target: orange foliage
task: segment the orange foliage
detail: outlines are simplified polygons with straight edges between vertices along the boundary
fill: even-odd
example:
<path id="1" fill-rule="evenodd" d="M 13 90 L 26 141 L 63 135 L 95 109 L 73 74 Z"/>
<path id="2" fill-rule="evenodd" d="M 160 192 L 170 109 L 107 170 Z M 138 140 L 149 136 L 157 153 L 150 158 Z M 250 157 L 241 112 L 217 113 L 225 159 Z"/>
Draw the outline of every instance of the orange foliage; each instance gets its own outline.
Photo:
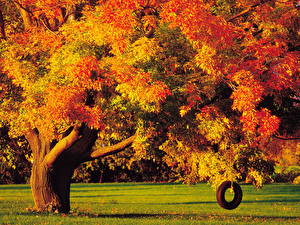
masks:
<path id="1" fill-rule="evenodd" d="M 30 9 L 33 13 L 33 15 L 37 18 L 42 15 L 44 15 L 50 18 L 53 18 L 61 16 L 61 8 L 64 7 L 70 7 L 74 6 L 79 3 L 84 2 L 81 0 L 18 0 L 19 4 L 23 6 L 22 7 Z"/>
<path id="2" fill-rule="evenodd" d="M 159 81 L 153 81 L 150 73 L 144 72 L 140 70 L 129 65 L 124 64 L 120 64 L 118 63 L 112 64 L 111 69 L 111 75 L 119 84 L 116 89 L 123 94 L 129 97 L 132 102 L 139 102 L 143 105 L 146 105 L 150 103 L 156 104 L 165 101 L 166 97 L 171 94 L 169 89 L 163 82 Z"/>
<path id="3" fill-rule="evenodd" d="M 54 85 L 48 87 L 44 105 L 39 109 L 41 114 L 45 115 L 44 116 L 43 124 L 39 124 L 38 127 L 44 131 L 44 129 L 48 129 L 47 133 L 51 133 L 49 129 L 54 128 L 53 125 L 64 124 L 76 123 L 80 123 L 84 122 L 90 126 L 100 129 L 103 128 L 103 124 L 101 120 L 102 116 L 102 111 L 98 106 L 90 107 L 85 104 L 86 94 L 84 89 L 80 91 L 77 87 L 59 88 Z M 53 130 L 52 133 L 56 133 Z"/>
<path id="4" fill-rule="evenodd" d="M 2 109 L 9 110 L 15 124 L 39 128 L 51 136 L 55 136 L 59 130 L 78 123 L 85 123 L 100 130 L 104 127 L 122 127 L 137 122 L 137 130 L 143 130 L 145 124 L 147 132 L 159 136 L 160 132 L 167 132 L 162 136 L 170 138 L 162 145 L 171 158 L 180 158 L 184 169 L 188 172 L 191 163 L 196 172 L 200 148 L 212 152 L 212 143 L 229 155 L 240 151 L 244 145 L 259 146 L 279 130 L 280 118 L 272 114 L 281 115 L 272 108 L 281 107 L 272 102 L 262 102 L 268 97 L 281 100 L 294 95 L 297 99 L 300 93 L 299 62 L 299 26 L 298 9 L 288 1 L 255 1 L 247 0 L 225 1 L 187 0 L 101 0 L 97 6 L 85 7 L 82 18 L 62 25 L 58 31 L 49 31 L 38 26 L 30 31 L 11 35 L 4 50 L 0 49 L 0 64 L 2 72 L 12 79 L 14 84 L 22 88 L 22 95 L 19 102 L 13 102 L 7 99 L 1 103 Z M 35 18 L 46 16 L 53 19 L 61 19 L 62 14 L 61 7 L 71 9 L 82 0 L 20 0 L 20 3 L 31 10 Z M 233 19 L 226 11 L 218 13 L 221 9 L 215 10 L 221 3 L 234 11 L 242 14 Z M 6 96 L 6 85 L 0 85 L 0 96 Z M 146 142 L 149 137 L 140 137 L 140 143 Z M 144 121 L 144 115 L 148 118 L 150 113 L 152 121 Z M 86 103 L 89 97 L 94 98 L 92 104 Z M 214 155 L 216 162 L 223 157 Z M 1 116 L 6 114 L 0 110 Z"/>
<path id="5" fill-rule="evenodd" d="M 164 4 L 160 15 L 164 21 L 168 22 L 173 27 L 180 27 L 183 33 L 190 39 L 195 42 L 196 49 L 202 46 L 202 42 L 217 49 L 222 50 L 232 46 L 234 39 L 241 35 L 236 32 L 240 30 L 226 22 L 223 17 L 213 16 L 210 12 L 210 5 L 205 4 L 205 1 L 193 0 L 171 0 Z"/>
<path id="6" fill-rule="evenodd" d="M 279 91 L 283 89 L 292 88 L 293 86 L 298 87 L 299 87 L 300 83 L 300 77 L 294 76 L 294 74 L 296 74 L 300 72 L 300 63 L 298 59 L 300 58 L 300 53 L 298 52 L 290 52 L 292 53 L 288 53 L 282 58 L 272 65 L 271 69 L 268 73 L 270 79 L 265 82 L 265 85 L 269 88 L 274 90 Z"/>

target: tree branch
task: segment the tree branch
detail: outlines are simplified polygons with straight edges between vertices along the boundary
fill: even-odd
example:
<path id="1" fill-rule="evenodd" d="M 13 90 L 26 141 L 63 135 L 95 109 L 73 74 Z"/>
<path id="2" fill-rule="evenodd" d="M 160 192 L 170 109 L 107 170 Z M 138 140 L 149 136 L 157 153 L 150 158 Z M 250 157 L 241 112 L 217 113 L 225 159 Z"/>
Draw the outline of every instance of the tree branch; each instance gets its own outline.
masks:
<path id="1" fill-rule="evenodd" d="M 127 147 L 132 144 L 135 139 L 136 139 L 136 135 L 134 135 L 114 145 L 105 147 L 99 148 L 95 150 L 90 153 L 90 158 L 93 159 L 110 155 L 118 153 L 122 151 Z"/>
<path id="2" fill-rule="evenodd" d="M 291 102 L 300 103 L 300 100 L 295 98 L 289 98 L 289 99 Z"/>
<path id="3" fill-rule="evenodd" d="M 262 0 L 260 3 L 250 6 L 246 9 L 236 15 L 235 15 L 227 20 L 227 22 L 230 22 L 235 19 L 244 15 L 253 10 L 257 7 L 266 3 L 267 2 L 272 1 L 270 0 Z"/>
<path id="4" fill-rule="evenodd" d="M 39 133 L 37 129 L 35 128 L 36 129 L 31 129 L 26 132 L 25 137 L 27 140 L 30 146 L 30 147 L 34 154 L 35 155 L 38 150 L 40 144 L 39 143 Z"/>
<path id="5" fill-rule="evenodd" d="M 44 160 L 45 165 L 49 166 L 47 167 L 52 167 L 57 158 L 61 155 L 62 151 L 63 152 L 70 147 L 80 138 L 79 131 L 79 127 L 77 126 L 75 126 L 71 132 L 70 134 L 60 140 L 53 148 L 45 157 Z"/>
<path id="6" fill-rule="evenodd" d="M 55 33 L 52 29 L 49 23 L 49 21 L 48 23 L 46 19 L 40 19 L 41 22 L 44 27 L 53 34 L 57 36 L 59 35 Z"/>
<path id="7" fill-rule="evenodd" d="M 281 140 L 300 140 L 300 137 L 285 137 L 281 136 L 273 135 L 273 137 Z"/>
<path id="8" fill-rule="evenodd" d="M 30 11 L 22 5 L 22 4 L 15 0 L 13 0 L 13 3 L 15 3 L 15 5 L 24 10 L 28 12 L 29 13 L 31 13 L 31 11 Z"/>
<path id="9" fill-rule="evenodd" d="M 5 25 L 4 17 L 2 11 L 0 7 L 0 31 L 1 35 L 0 39 L 2 39 L 6 40 Z M 1 3 L 0 6 L 1 8 Z"/>
<path id="10" fill-rule="evenodd" d="M 12 0 L 12 1 L 20 12 L 22 18 L 24 23 L 24 27 L 26 31 L 27 30 L 34 26 L 38 26 L 39 25 L 37 20 L 38 19 L 34 18 L 33 12 L 33 9 L 29 9 L 29 7 L 26 7 L 21 4 L 21 3 L 16 0 Z M 37 11 L 39 10 L 34 10 Z"/>
<path id="11" fill-rule="evenodd" d="M 19 2 L 15 0 L 13 0 L 13 2 L 17 8 L 19 10 L 24 23 L 25 30 L 26 30 L 33 26 L 34 24 L 34 20 L 32 11 L 31 11 L 27 8 L 25 7 Z"/>

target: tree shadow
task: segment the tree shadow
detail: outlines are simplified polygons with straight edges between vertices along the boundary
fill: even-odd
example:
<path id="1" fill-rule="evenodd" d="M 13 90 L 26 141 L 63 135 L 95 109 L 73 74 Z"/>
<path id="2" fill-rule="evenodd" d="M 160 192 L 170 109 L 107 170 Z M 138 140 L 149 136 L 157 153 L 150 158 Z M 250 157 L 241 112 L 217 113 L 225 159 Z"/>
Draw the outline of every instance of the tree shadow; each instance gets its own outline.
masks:
<path id="1" fill-rule="evenodd" d="M 182 185 L 182 183 L 88 183 L 84 184 L 74 183 L 72 184 L 72 188 L 83 188 L 88 187 L 86 188 L 95 187 L 100 187 L 104 188 L 109 187 L 115 187 L 113 188 L 119 187 L 117 188 L 126 187 L 143 186 L 147 187 L 148 186 L 171 186 Z"/>
<path id="2" fill-rule="evenodd" d="M 0 190 L 30 190 L 31 188 L 32 187 L 25 185 L 27 186 L 23 185 L 25 186 L 18 185 L 20 186 L 16 186 L 2 185 L 4 186 L 0 186 Z"/>
<path id="3" fill-rule="evenodd" d="M 161 205 L 189 205 L 200 204 L 198 205 L 203 204 L 217 204 L 217 202 L 215 201 L 202 201 L 200 202 L 178 202 L 162 203 L 156 203 L 154 204 Z"/>
<path id="4" fill-rule="evenodd" d="M 112 197 L 116 197 L 125 196 L 123 195 L 89 195 L 85 196 L 73 196 L 70 198 L 101 198 Z"/>
<path id="5" fill-rule="evenodd" d="M 109 188 L 103 187 L 103 189 L 93 189 L 81 190 L 76 187 L 77 188 L 72 187 L 71 190 L 71 192 L 75 192 L 73 193 L 80 192 L 93 192 L 102 190 L 100 191 L 103 192 L 107 192 L 118 191 L 122 191 L 126 190 L 131 191 L 148 190 L 154 189 L 154 187 L 146 186 L 148 187 L 139 187 L 136 185 L 131 185 L 133 186 L 129 188 L 131 189 L 122 189 L 122 187 L 121 186 L 116 188 Z M 83 186 L 82 186 L 83 188 L 85 187 Z M 136 186 L 138 187 L 133 187 Z M 81 189 L 81 186 L 80 187 Z"/>
<path id="6" fill-rule="evenodd" d="M 74 215 L 75 217 L 78 216 L 82 216 L 92 218 L 121 218 L 125 219 L 127 218 L 132 219 L 137 218 L 150 218 L 171 219 L 175 219 L 179 217 L 184 219 L 185 218 L 195 218 L 200 220 L 203 219 L 211 218 L 223 220 L 227 218 L 235 218 L 235 219 L 239 218 L 244 220 L 245 219 L 254 220 L 252 219 L 273 220 L 300 220 L 300 217 L 292 216 L 262 216 L 240 215 L 215 215 L 211 214 L 207 215 L 195 214 L 183 214 L 175 213 L 169 214 L 171 213 L 157 214 L 136 213 L 120 214 L 98 214 L 88 213 L 84 213 L 81 215 Z M 72 213 L 70 216 L 73 217 Z"/>
<path id="7" fill-rule="evenodd" d="M 37 215 L 44 216 L 50 216 L 48 215 L 58 216 L 79 217 L 98 218 L 144 218 L 156 217 L 158 218 L 174 216 L 172 217 L 181 216 L 183 215 L 181 214 L 162 214 L 156 213 L 158 214 L 140 213 L 135 213 L 115 214 L 104 214 L 94 213 L 82 211 L 71 212 L 67 214 L 56 213 L 46 212 L 32 212 L 28 211 L 26 212 L 19 212 L 15 214 L 17 215 L 28 216 Z"/>
<path id="8" fill-rule="evenodd" d="M 118 214 L 97 214 L 82 212 L 77 212 L 79 213 L 73 213 L 68 215 L 71 217 L 78 217 L 84 216 L 82 217 L 97 218 L 115 218 L 126 219 L 126 218 L 130 219 L 130 218 L 132 219 L 137 218 L 135 219 L 142 218 L 157 218 L 170 217 L 170 215 L 168 214 L 158 214 L 140 213 L 136 213 Z M 180 215 L 178 214 L 172 214 L 172 216 L 176 217 Z"/>
<path id="9" fill-rule="evenodd" d="M 296 222 L 300 222 L 300 217 L 294 216 L 273 216 L 251 215 L 244 215 L 232 214 L 228 215 L 220 214 L 199 214 L 169 213 L 132 213 L 116 214 L 118 213 L 110 214 L 102 214 L 80 211 L 75 211 L 77 212 L 72 212 L 68 214 L 63 214 L 55 213 L 57 214 L 47 213 L 25 212 L 17 213 L 17 215 L 29 216 L 36 215 L 42 215 L 49 216 L 49 215 L 69 217 L 73 218 L 76 217 L 101 218 L 106 218 L 129 219 L 145 219 L 149 218 L 166 219 L 189 219 L 204 220 L 211 219 L 223 221 L 227 219 L 232 219 L 236 220 L 245 221 L 257 220 L 257 222 L 262 221 L 268 220 L 277 221 L 287 220 Z"/>
<path id="10" fill-rule="evenodd" d="M 71 186 L 71 191 L 80 192 L 82 188 L 92 188 L 99 190 L 98 188 L 101 188 L 102 191 L 113 191 L 124 190 L 124 188 L 128 188 L 131 190 L 143 190 L 156 188 L 158 186 L 177 186 L 182 184 L 180 183 L 144 183 L 146 184 L 140 183 L 106 183 L 78 184 L 74 184 L 74 182 Z M 84 191 L 92 191 L 89 189 L 87 190 Z"/>
<path id="11" fill-rule="evenodd" d="M 283 203 L 287 202 L 285 203 L 294 202 L 300 202 L 300 199 L 289 199 L 283 198 L 285 199 L 278 199 L 262 200 L 242 200 L 242 203 Z"/>
<path id="12" fill-rule="evenodd" d="M 97 198 L 95 197 L 99 198 L 112 197 L 129 196 L 133 196 L 135 197 L 140 196 L 142 197 L 146 195 L 144 194 L 129 194 L 125 193 L 123 194 L 107 195 L 103 194 L 95 195 L 72 195 L 71 198 Z M 188 196 L 191 194 L 151 194 L 152 197 L 159 196 Z"/>

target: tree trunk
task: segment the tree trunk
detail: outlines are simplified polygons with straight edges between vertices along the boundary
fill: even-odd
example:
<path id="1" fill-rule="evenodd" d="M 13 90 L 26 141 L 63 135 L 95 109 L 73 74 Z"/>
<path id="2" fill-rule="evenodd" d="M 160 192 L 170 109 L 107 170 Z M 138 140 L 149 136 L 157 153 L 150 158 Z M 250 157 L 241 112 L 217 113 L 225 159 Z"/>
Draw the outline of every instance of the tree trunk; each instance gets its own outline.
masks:
<path id="1" fill-rule="evenodd" d="M 34 24 L 35 21 L 33 17 L 32 13 L 29 9 L 29 8 L 22 6 L 18 1 L 14 1 L 14 3 L 16 7 L 19 11 L 22 19 L 23 21 L 24 29 L 27 30 L 31 28 Z"/>
<path id="2" fill-rule="evenodd" d="M 83 162 L 89 161 L 104 156 L 117 153 L 131 144 L 135 138 L 135 136 L 128 138 L 117 144 L 92 151 L 92 148 L 97 138 L 98 131 L 91 129 L 86 126 L 83 126 L 79 129 L 73 128 L 69 130 L 64 138 L 55 144 L 54 148 L 50 148 L 50 141 L 45 138 L 39 133 L 37 129 L 31 131 L 26 137 L 29 142 L 34 157 L 33 162 L 31 180 L 31 185 L 33 197 L 35 205 L 35 210 L 40 211 L 46 211 L 68 213 L 70 209 L 70 189 L 71 179 L 75 169 Z"/>
<path id="3" fill-rule="evenodd" d="M 6 39 L 5 29 L 5 25 L 3 13 L 2 12 L 0 7 L 0 35 L 1 33 L 0 39 Z M 1 3 L 0 6 L 1 8 Z"/>
<path id="4" fill-rule="evenodd" d="M 33 162 L 31 178 L 31 185 L 32 193 L 35 205 L 34 210 L 39 211 L 47 211 L 64 213 L 68 213 L 70 209 L 70 189 L 71 179 L 75 169 L 82 162 L 87 160 L 82 156 L 90 151 L 97 137 L 97 131 L 84 127 L 83 129 L 81 138 L 77 140 L 71 133 L 66 136 L 73 138 L 73 143 L 68 146 L 58 155 L 52 151 L 55 151 L 55 146 L 51 150 L 50 145 L 50 141 L 45 138 L 39 133 L 37 129 L 33 130 L 30 134 L 26 135 L 28 140 L 33 153 Z M 68 144 L 68 141 L 64 142 Z M 59 144 L 55 145 L 59 146 Z"/>
<path id="5" fill-rule="evenodd" d="M 34 201 L 35 205 L 35 210 L 40 211 L 46 211 L 55 212 L 68 213 L 70 209 L 70 186 L 71 180 L 74 170 L 74 166 L 70 165 L 57 165 L 53 168 L 49 168 L 44 164 L 39 165 L 33 165 L 32 171 L 31 182 L 31 187 Z"/>
<path id="6" fill-rule="evenodd" d="M 51 151 L 50 146 L 50 142 L 41 135 L 37 130 L 33 130 L 27 137 L 31 148 L 33 152 L 34 161 L 33 162 L 31 178 L 31 185 L 32 193 L 35 205 L 35 210 L 40 211 L 44 211 L 69 212 L 70 208 L 69 196 L 70 190 L 70 184 L 71 178 L 75 168 L 74 164 L 70 163 L 66 164 L 61 160 L 57 163 L 50 167 L 49 167 L 44 159 L 47 154 Z"/>

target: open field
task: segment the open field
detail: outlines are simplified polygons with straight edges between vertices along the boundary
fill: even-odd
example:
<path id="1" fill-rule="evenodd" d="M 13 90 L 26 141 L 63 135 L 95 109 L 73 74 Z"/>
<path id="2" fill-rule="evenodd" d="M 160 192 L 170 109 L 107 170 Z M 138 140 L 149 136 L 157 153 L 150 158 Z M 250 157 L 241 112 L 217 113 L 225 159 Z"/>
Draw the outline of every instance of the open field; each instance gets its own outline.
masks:
<path id="1" fill-rule="evenodd" d="M 267 224 L 274 224 L 278 225 L 287 224 L 300 224 L 300 185 L 278 184 L 266 185 L 262 189 L 258 190 L 249 185 L 242 185 L 244 196 L 241 205 L 236 209 L 231 211 L 225 210 L 219 207 L 216 202 L 214 190 L 206 184 L 200 184 L 191 186 L 179 184 L 117 183 L 119 184 L 73 184 L 71 190 L 71 201 L 72 213 L 68 215 L 38 214 L 26 211 L 25 208 L 33 206 L 32 199 L 29 185 L 0 185 L 0 224 L 98 224 L 102 225 L 109 224 L 113 225 L 118 224 L 130 224 L 134 225 L 143 224 L 151 224 L 155 225 L 162 224 Z"/>

